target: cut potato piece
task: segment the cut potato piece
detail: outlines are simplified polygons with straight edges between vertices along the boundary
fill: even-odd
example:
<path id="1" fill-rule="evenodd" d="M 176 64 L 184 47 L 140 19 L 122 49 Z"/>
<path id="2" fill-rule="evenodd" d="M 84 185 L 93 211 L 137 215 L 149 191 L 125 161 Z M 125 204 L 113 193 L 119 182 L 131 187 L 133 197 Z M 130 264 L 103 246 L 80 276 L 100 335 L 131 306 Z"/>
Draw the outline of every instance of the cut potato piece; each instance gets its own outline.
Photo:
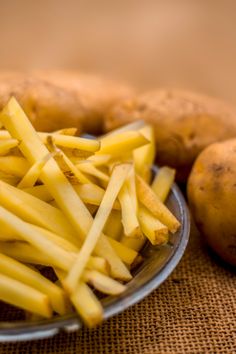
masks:
<path id="1" fill-rule="evenodd" d="M 138 197 L 141 203 L 161 222 L 168 227 L 169 230 L 173 233 L 174 233 L 179 229 L 180 225 L 179 221 L 176 218 L 169 210 L 160 200 L 151 188 L 141 177 L 137 175 L 136 181 Z"/>
<path id="2" fill-rule="evenodd" d="M 7 303 L 23 309 L 37 314 L 44 317 L 49 318 L 52 316 L 52 310 L 50 306 L 48 296 L 37 290 L 12 278 L 2 274 L 0 274 L 0 300 L 4 301 Z"/>
<path id="3" fill-rule="evenodd" d="M 122 133 L 130 131 L 138 131 L 146 125 L 146 123 L 142 120 L 137 120 L 137 121 L 130 123 L 118 128 L 111 131 L 100 137 L 103 138 L 110 136 L 113 136 Z"/>
<path id="4" fill-rule="evenodd" d="M 27 222 L 36 224 L 64 237 L 72 242 L 78 243 L 74 230 L 63 214 L 60 210 L 40 200 L 25 192 L 14 187 L 9 185 L 2 181 L 0 181 L 0 204 Z"/>
<path id="5" fill-rule="evenodd" d="M 19 140 L 13 139 L 9 139 L 5 140 L 0 140 L 0 155 L 5 155 L 13 148 L 17 146 L 19 142 L 17 141 Z"/>
<path id="6" fill-rule="evenodd" d="M 133 203 L 130 197 L 126 183 L 122 188 L 120 192 L 118 197 L 121 205 L 121 214 L 122 218 L 121 218 L 124 230 L 124 234 L 128 237 L 143 238 L 142 234 L 137 216 L 135 210 Z"/>
<path id="7" fill-rule="evenodd" d="M 91 285 L 96 289 L 105 294 L 112 295 L 118 295 L 125 291 L 126 287 L 122 284 L 115 280 L 97 271 L 85 271 L 83 274 L 83 278 L 85 282 L 87 282 Z"/>
<path id="8" fill-rule="evenodd" d="M 87 284 L 81 282 L 76 286 L 76 291 L 72 294 L 70 298 L 74 306 L 83 320 L 89 327 L 93 327 L 101 322 L 103 318 L 103 310 L 102 306 L 100 302 L 92 291 Z"/>
<path id="9" fill-rule="evenodd" d="M 166 243 L 168 240 L 168 230 L 167 226 L 164 225 L 156 218 L 144 207 L 140 206 L 138 213 L 138 216 L 142 230 L 144 234 L 150 241 L 153 245 L 158 245 Z"/>
<path id="10" fill-rule="evenodd" d="M 64 285 L 69 293 L 73 293 L 75 291 L 77 283 L 79 282 L 80 278 L 90 256 L 93 251 L 105 225 L 111 211 L 114 203 L 130 169 L 130 164 L 122 164 L 115 167 L 110 178 L 108 186 L 106 190 L 103 198 L 90 229 L 73 266 L 64 281 Z"/>
<path id="11" fill-rule="evenodd" d="M 71 259 L 70 254 L 50 240 L 46 238 L 40 230 L 36 230 L 36 228 L 27 223 L 23 221 L 15 215 L 2 207 L 0 207 L 0 221 L 10 227 L 11 227 L 14 232 L 28 242 L 51 258 L 58 266 L 64 269 L 68 269 L 71 264 Z"/>
<path id="12" fill-rule="evenodd" d="M 54 145 L 72 149 L 76 149 L 84 151 L 92 152 L 93 153 L 99 150 L 100 146 L 100 142 L 97 140 L 93 139 L 89 139 L 78 137 L 61 134 L 55 133 L 40 133 L 40 138 L 44 141 L 42 142 L 47 143 L 49 137 L 53 139 Z"/>
<path id="13" fill-rule="evenodd" d="M 50 202 L 54 199 L 48 191 L 45 185 L 38 185 L 33 187 L 27 188 L 23 188 L 23 191 L 30 194 L 31 195 L 43 201 L 48 202 Z"/>
<path id="14" fill-rule="evenodd" d="M 4 173 L 14 176 L 22 178 L 27 172 L 30 167 L 30 165 L 28 161 L 25 158 L 17 156 L 0 156 L 0 171 L 2 171 Z"/>
<path id="15" fill-rule="evenodd" d="M 121 236 L 123 230 L 123 226 L 121 220 L 121 212 L 113 209 L 111 212 L 111 213 L 108 218 L 108 219 L 104 228 L 104 234 L 105 234 L 114 239 L 119 240 Z M 114 204 L 115 205 L 116 201 Z"/>
<path id="16" fill-rule="evenodd" d="M 149 140 L 145 138 L 142 134 L 137 131 L 127 131 L 129 132 L 125 132 L 112 136 L 107 136 L 101 139 L 101 147 L 99 151 L 95 153 L 99 155 L 104 154 L 109 154 L 118 156 L 133 150 L 149 143 Z"/>
<path id="17" fill-rule="evenodd" d="M 145 181 L 149 183 L 151 175 L 151 168 L 154 162 L 155 156 L 155 141 L 154 130 L 152 126 L 150 125 L 146 125 L 138 131 L 150 141 L 149 144 L 148 144 L 133 151 L 133 155 L 136 173 L 143 177 Z"/>
<path id="18" fill-rule="evenodd" d="M 17 187 L 20 188 L 20 189 L 33 187 L 39 178 L 42 170 L 45 165 L 54 154 L 55 153 L 49 153 L 40 160 L 39 160 L 34 164 L 33 164 L 27 172 L 19 183 Z"/>
<path id="19" fill-rule="evenodd" d="M 86 161 L 76 165 L 76 168 L 80 171 L 86 174 L 91 175 L 106 183 L 107 184 L 109 180 L 109 176 L 103 172 L 101 171 L 91 163 L 88 162 L 90 161 Z"/>
<path id="20" fill-rule="evenodd" d="M 79 196 L 83 201 L 84 203 L 99 206 L 101 202 L 104 195 L 105 191 L 104 189 L 94 184 L 90 184 L 92 183 L 89 184 L 75 185 L 74 188 L 76 192 L 77 192 Z M 113 206 L 114 209 L 120 209 L 120 205 L 118 201 L 115 201 L 114 205 Z"/>
<path id="21" fill-rule="evenodd" d="M 152 189 L 158 197 L 164 203 L 169 193 L 174 181 L 176 172 L 175 169 L 173 169 L 165 166 L 161 168 L 160 168 L 154 179 L 152 183 Z"/>
<path id="22" fill-rule="evenodd" d="M 137 261 L 137 258 L 141 258 L 140 257 L 136 251 L 121 243 L 111 238 L 109 238 L 109 241 L 112 246 L 116 252 L 122 260 L 124 262 L 128 265 L 131 265 Z M 143 240 L 135 239 L 131 239 L 129 240 L 142 241 L 143 243 Z"/>
<path id="23" fill-rule="evenodd" d="M 52 306 L 53 310 L 62 315 L 65 314 L 66 309 L 65 306 L 65 296 L 63 292 L 60 288 L 43 276 L 38 272 L 33 270 L 32 269 L 9 257 L 0 253 L 0 269 L 1 269 L 0 273 L 17 280 L 43 293 L 44 294 L 48 295 L 50 301 Z"/>

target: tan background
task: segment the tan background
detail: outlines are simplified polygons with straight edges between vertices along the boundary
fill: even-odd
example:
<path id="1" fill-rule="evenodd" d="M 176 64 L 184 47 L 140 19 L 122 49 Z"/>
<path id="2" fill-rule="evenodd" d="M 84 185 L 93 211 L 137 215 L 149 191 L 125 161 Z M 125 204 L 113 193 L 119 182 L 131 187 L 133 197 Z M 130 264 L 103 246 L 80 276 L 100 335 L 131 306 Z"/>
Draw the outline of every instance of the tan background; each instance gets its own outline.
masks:
<path id="1" fill-rule="evenodd" d="M 1 19 L 0 24 L 0 38 L 1 44 L 0 69 L 71 68 L 109 73 L 130 80 L 136 84 L 146 87 L 165 85 L 182 86 L 205 92 L 232 100 L 236 105 L 236 23 L 235 19 L 236 9 L 236 0 L 161 0 L 151 1 L 111 0 L 86 1 L 67 0 L 43 0 L 39 1 L 25 0 L 17 0 L 9 1 L 1 0 L 0 5 Z"/>

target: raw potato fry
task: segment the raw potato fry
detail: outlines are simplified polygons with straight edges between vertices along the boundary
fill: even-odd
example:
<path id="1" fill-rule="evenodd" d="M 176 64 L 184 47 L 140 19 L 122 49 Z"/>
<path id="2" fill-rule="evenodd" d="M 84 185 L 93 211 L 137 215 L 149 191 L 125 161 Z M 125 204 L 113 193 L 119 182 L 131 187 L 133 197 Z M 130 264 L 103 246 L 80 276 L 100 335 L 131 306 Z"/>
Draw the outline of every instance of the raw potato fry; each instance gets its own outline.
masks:
<path id="1" fill-rule="evenodd" d="M 101 202 L 105 192 L 105 190 L 97 185 L 93 184 L 89 184 L 75 185 L 74 188 L 77 193 L 84 203 L 99 206 Z M 114 205 L 113 206 L 114 209 L 120 209 L 120 205 L 118 201 L 115 201 Z"/>
<path id="2" fill-rule="evenodd" d="M 122 223 L 121 220 L 121 212 L 113 209 L 111 212 L 104 228 L 104 234 L 105 234 L 112 238 L 116 240 L 119 240 L 121 236 L 123 229 Z"/>
<path id="3" fill-rule="evenodd" d="M 30 244 L 20 241 L 22 242 L 0 242 L 0 252 L 19 261 L 24 263 L 35 264 L 40 264 L 45 266 L 58 267 L 58 262 L 54 262 L 51 258 L 41 252 Z M 87 269 L 96 270 L 105 274 L 110 274 L 110 270 L 109 265 L 106 260 L 100 257 L 90 257 L 87 265 Z M 71 265 L 76 256 L 75 253 L 70 253 L 71 257 Z M 67 271 L 70 267 L 69 263 Z"/>
<path id="4" fill-rule="evenodd" d="M 136 185 L 136 179 L 134 166 L 132 166 L 132 168 L 127 179 L 127 185 L 129 194 L 132 201 L 134 210 L 137 216 L 138 206 L 137 194 Z"/>
<path id="5" fill-rule="evenodd" d="M 145 238 L 141 239 L 129 238 L 124 235 L 121 239 L 121 243 L 122 245 L 127 247 L 127 248 L 135 251 L 138 252 L 140 251 L 146 242 L 148 240 Z"/>
<path id="6" fill-rule="evenodd" d="M 125 125 L 119 128 L 113 130 L 109 132 L 102 136 L 101 137 L 101 138 L 105 138 L 106 137 L 115 135 L 129 131 L 135 131 L 139 130 L 145 126 L 145 122 L 143 120 L 139 120 Z"/>
<path id="7" fill-rule="evenodd" d="M 177 231 L 180 226 L 179 222 L 175 217 L 169 210 L 160 200 L 150 187 L 142 178 L 137 175 L 136 181 L 138 197 L 141 203 L 148 209 L 149 209 L 156 218 L 165 225 L 166 225 L 171 232 L 174 233 Z"/>
<path id="8" fill-rule="evenodd" d="M 33 187 L 39 178 L 42 170 L 45 165 L 54 154 L 55 153 L 49 153 L 40 160 L 33 164 L 27 172 L 19 183 L 17 187 L 20 188 L 20 189 Z"/>
<path id="9" fill-rule="evenodd" d="M 83 275 L 83 278 L 85 282 L 87 282 L 95 288 L 105 294 L 112 295 L 118 295 L 125 291 L 126 287 L 122 284 L 115 280 L 97 271 L 85 271 Z"/>
<path id="10" fill-rule="evenodd" d="M 109 183 L 92 225 L 82 246 L 75 262 L 67 276 L 64 281 L 64 286 L 70 294 L 74 292 L 91 253 L 92 253 L 101 234 L 110 213 L 113 205 L 124 182 L 130 169 L 130 164 L 124 164 L 122 165 L 117 165 L 114 169 L 110 178 Z"/>
<path id="11" fill-rule="evenodd" d="M 38 272 L 33 270 L 32 269 L 9 257 L 0 253 L 0 265 L 1 273 L 16 280 L 20 281 L 25 284 L 39 291 L 48 296 L 52 306 L 53 310 L 62 315 L 65 314 L 66 309 L 65 306 L 65 297 L 63 292 L 60 288 L 50 281 L 44 277 Z"/>
<path id="12" fill-rule="evenodd" d="M 101 171 L 92 164 L 87 161 L 76 165 L 76 168 L 80 171 L 86 174 L 92 175 L 92 176 L 97 178 L 102 181 L 103 181 L 107 184 L 109 180 L 109 176 Z"/>
<path id="13" fill-rule="evenodd" d="M 89 157 L 88 161 L 92 163 L 93 165 L 97 167 L 102 166 L 108 164 L 109 160 L 110 162 L 111 156 L 112 155 L 94 155 L 90 157 Z M 79 161 L 78 162 L 79 164 Z"/>
<path id="14" fill-rule="evenodd" d="M 118 156 L 133 150 L 146 144 L 149 143 L 149 140 L 145 138 L 142 134 L 137 131 L 128 131 L 112 136 L 105 136 L 105 137 L 101 139 L 101 147 L 99 151 L 95 153 L 99 155 L 102 154 L 109 154 Z"/>
<path id="15" fill-rule="evenodd" d="M 67 216 L 78 233 L 82 240 L 86 237 L 87 233 L 91 226 L 93 219 L 87 208 L 78 196 L 52 157 L 44 168 L 41 175 L 41 179 L 48 189 L 50 193 Z M 32 164 L 44 156 L 50 151 L 46 148 L 42 143 L 32 125 L 15 99 L 12 98 L 2 112 L 0 116 L 0 120 L 4 125 L 13 137 L 21 141 L 21 143 L 19 147 L 24 156 L 26 156 L 30 163 Z M 111 267 L 111 273 L 113 277 L 124 280 L 129 280 L 131 276 L 128 270 L 117 255 L 106 238 L 102 234 L 95 248 L 96 255 L 106 258 Z"/>
<path id="16" fill-rule="evenodd" d="M 154 131 L 153 127 L 149 125 L 146 125 L 138 131 L 150 141 L 149 144 L 148 144 L 133 151 L 133 155 L 136 173 L 143 177 L 145 181 L 149 183 L 151 175 L 151 168 L 155 158 L 155 140 Z"/>
<path id="17" fill-rule="evenodd" d="M 142 238 L 142 235 L 138 219 L 136 215 L 135 209 L 129 194 L 128 189 L 126 183 L 122 188 L 120 192 L 118 197 L 121 205 L 121 208 L 122 222 L 124 230 L 124 234 L 128 237 Z"/>
<path id="18" fill-rule="evenodd" d="M 135 261 L 136 264 L 137 258 L 139 258 L 140 257 L 136 251 L 121 243 L 111 238 L 109 238 L 109 241 L 112 246 L 116 252 L 122 260 L 124 262 L 128 265 L 132 265 Z M 131 239 L 129 240 L 142 241 L 144 240 Z"/>
<path id="19" fill-rule="evenodd" d="M 166 243 L 168 240 L 168 228 L 164 225 L 156 218 L 144 207 L 140 206 L 138 213 L 138 216 L 141 227 L 144 234 L 150 241 L 153 245 L 158 245 Z"/>
<path id="20" fill-rule="evenodd" d="M 160 168 L 154 179 L 152 183 L 152 189 L 158 197 L 164 203 L 170 191 L 171 187 L 173 184 L 175 177 L 175 173 L 176 173 L 175 169 L 174 169 L 165 166 L 161 168 Z"/>
<path id="21" fill-rule="evenodd" d="M 27 193 L 28 193 L 33 196 L 43 201 L 48 202 L 52 201 L 53 199 L 53 198 L 48 191 L 45 185 L 38 185 L 33 187 L 27 188 L 23 188 L 22 190 Z"/>
<path id="22" fill-rule="evenodd" d="M 20 282 L 5 275 L 0 274 L 0 300 L 4 301 L 10 304 L 23 309 L 37 314 L 44 317 L 49 318 L 52 316 L 52 311 L 49 302 L 48 296 L 31 287 Z"/>
<path id="23" fill-rule="evenodd" d="M 50 240 L 44 237 L 43 233 L 33 227 L 29 224 L 23 221 L 19 218 L 7 210 L 0 206 L 0 219 L 3 223 L 12 228 L 15 233 L 34 246 L 39 250 L 44 253 L 51 258 L 53 262 L 56 262 L 57 266 L 67 270 L 71 263 L 71 258 L 70 254 L 55 244 Z"/>
<path id="24" fill-rule="evenodd" d="M 0 171 L 2 171 L 4 173 L 22 178 L 28 170 L 30 168 L 30 164 L 29 163 L 25 158 L 17 156 L 0 156 Z"/>
<path id="25" fill-rule="evenodd" d="M 76 238 L 74 229 L 69 223 L 60 210 L 36 198 L 25 192 L 14 187 L 9 185 L 2 181 L 0 181 L 0 204 L 27 222 L 34 223 L 64 237 L 72 242 L 76 242 Z"/>
<path id="26" fill-rule="evenodd" d="M 6 155 L 10 150 L 18 145 L 18 140 L 14 139 L 9 139 L 5 140 L 0 140 L 0 155 Z"/>
<path id="27" fill-rule="evenodd" d="M 58 134 L 67 135 L 72 135 L 72 136 L 76 134 L 77 130 L 77 128 L 67 128 L 52 132 L 54 133 L 37 132 L 39 136 L 42 140 L 42 141 L 46 142 L 47 136 L 50 135 Z M 6 130 L 0 130 L 0 140 L 9 139 L 11 139 L 11 137 L 10 133 Z"/>
<path id="28" fill-rule="evenodd" d="M 89 327 L 93 327 L 101 322 L 103 318 L 103 310 L 102 306 L 100 302 L 92 291 L 89 287 L 88 285 L 83 282 L 81 282 L 76 286 L 76 291 L 72 294 L 70 298 L 74 306 L 83 320 Z"/>
<path id="29" fill-rule="evenodd" d="M 81 150 L 87 152 L 91 152 L 93 153 L 99 150 L 100 146 L 100 142 L 98 140 L 92 139 L 87 139 L 79 137 L 72 136 L 54 133 L 40 133 L 39 135 L 43 142 L 46 143 L 48 142 L 48 138 L 50 137 L 52 138 L 55 145 L 75 150 L 76 149 Z"/>
<path id="30" fill-rule="evenodd" d="M 16 186 L 18 183 L 20 179 L 20 178 L 16 176 L 4 173 L 5 172 L 0 171 L 0 180 L 1 180 L 11 185 Z"/>
<path id="31" fill-rule="evenodd" d="M 54 133 L 52 133 L 52 134 L 56 133 L 54 134 L 60 134 L 64 135 L 75 136 L 78 131 L 78 129 L 76 128 L 70 127 L 72 128 L 65 128 L 54 131 Z M 40 136 L 40 133 L 39 134 Z"/>

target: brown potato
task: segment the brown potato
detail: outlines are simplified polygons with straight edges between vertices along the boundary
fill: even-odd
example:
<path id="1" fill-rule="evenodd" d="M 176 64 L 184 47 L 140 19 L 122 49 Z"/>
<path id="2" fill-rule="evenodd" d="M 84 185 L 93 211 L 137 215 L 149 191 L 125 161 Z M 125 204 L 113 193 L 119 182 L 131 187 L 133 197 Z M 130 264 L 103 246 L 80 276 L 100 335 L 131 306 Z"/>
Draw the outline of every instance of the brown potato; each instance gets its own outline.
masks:
<path id="1" fill-rule="evenodd" d="M 188 181 L 188 197 L 191 209 L 197 225 L 211 247 L 217 253 L 226 261 L 236 266 L 236 139 L 232 139 L 227 141 L 213 144 L 206 148 L 198 157 L 194 165 Z"/>
<path id="2" fill-rule="evenodd" d="M 104 115 L 110 106 L 120 99 L 124 98 L 133 91 L 130 87 L 93 75 L 84 74 L 75 72 L 51 71 L 44 72 L 24 73 L 4 72 L 0 73 L 0 110 L 5 105 L 11 96 L 15 96 L 38 131 L 52 131 L 67 127 L 77 127 L 80 132 L 87 132 L 93 134 L 102 132 Z"/>
<path id="3" fill-rule="evenodd" d="M 119 126 L 135 120 L 142 119 L 152 124 L 155 129 L 157 156 L 156 158 L 159 165 L 167 165 L 177 169 L 177 176 L 178 180 L 185 180 L 190 171 L 192 164 L 197 156 L 205 147 L 214 142 L 236 137 L 236 111 L 231 106 L 214 99 L 185 91 L 175 90 L 157 90 L 124 100 L 113 107 L 107 115 L 105 121 L 105 130 L 109 131 Z"/>

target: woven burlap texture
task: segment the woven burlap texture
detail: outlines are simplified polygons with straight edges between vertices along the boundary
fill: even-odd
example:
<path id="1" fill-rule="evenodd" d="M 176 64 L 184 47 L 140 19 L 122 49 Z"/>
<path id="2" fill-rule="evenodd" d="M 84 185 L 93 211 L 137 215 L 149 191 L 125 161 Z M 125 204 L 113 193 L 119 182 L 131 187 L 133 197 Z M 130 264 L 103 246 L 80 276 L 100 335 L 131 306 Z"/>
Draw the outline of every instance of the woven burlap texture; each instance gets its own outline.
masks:
<path id="1" fill-rule="evenodd" d="M 121 314 L 107 321 L 99 327 L 93 330 L 84 329 L 76 333 L 68 334 L 62 333 L 51 339 L 23 343 L 7 344 L 2 344 L 0 352 L 6 354 L 32 354 L 37 353 L 44 354 L 49 353 L 66 354 L 83 353 L 87 354 L 108 353 L 128 354 L 145 353 L 192 354 L 197 353 L 236 353 L 236 271 L 220 263 L 209 251 L 202 241 L 195 229 L 191 233 L 190 241 L 186 252 L 181 262 L 173 273 L 160 287 L 144 300 Z"/>

